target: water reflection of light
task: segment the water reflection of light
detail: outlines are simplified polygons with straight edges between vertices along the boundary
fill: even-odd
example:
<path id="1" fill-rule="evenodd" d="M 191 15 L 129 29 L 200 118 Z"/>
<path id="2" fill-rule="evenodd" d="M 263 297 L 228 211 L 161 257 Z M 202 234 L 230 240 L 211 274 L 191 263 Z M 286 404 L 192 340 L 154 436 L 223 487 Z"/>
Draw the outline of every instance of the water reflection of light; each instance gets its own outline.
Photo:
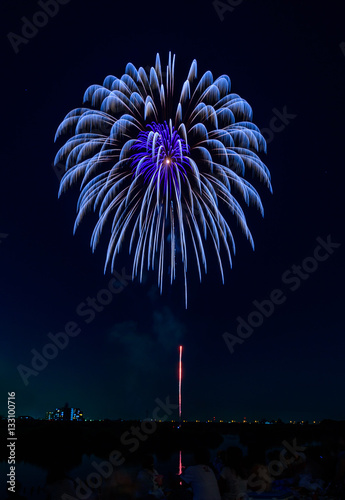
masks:
<path id="1" fill-rule="evenodd" d="M 178 473 L 179 477 L 181 475 L 183 471 L 182 458 L 182 452 L 180 449 L 179 454 L 179 460 Z M 182 481 L 180 478 L 180 482 L 179 483 L 181 487 L 182 485 Z"/>
<path id="2" fill-rule="evenodd" d="M 181 392 L 182 384 L 182 345 L 180 345 L 179 348 L 179 422 L 181 426 L 182 418 L 182 396 Z"/>
<path id="3" fill-rule="evenodd" d="M 182 463 L 182 452 L 180 449 L 179 454 L 179 470 L 178 474 L 181 475 L 183 471 L 182 468 L 183 468 Z"/>

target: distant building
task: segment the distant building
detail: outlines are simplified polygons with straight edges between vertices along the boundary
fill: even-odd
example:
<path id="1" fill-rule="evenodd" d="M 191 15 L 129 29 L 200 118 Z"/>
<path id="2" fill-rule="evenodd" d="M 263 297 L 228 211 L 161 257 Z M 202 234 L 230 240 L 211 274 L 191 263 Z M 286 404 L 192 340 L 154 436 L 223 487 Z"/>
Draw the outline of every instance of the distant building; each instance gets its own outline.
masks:
<path id="1" fill-rule="evenodd" d="M 63 421 L 83 421 L 84 419 L 82 410 L 79 408 L 69 408 L 67 404 L 62 408 L 56 408 L 55 412 L 51 411 L 46 412 L 46 420 Z"/>

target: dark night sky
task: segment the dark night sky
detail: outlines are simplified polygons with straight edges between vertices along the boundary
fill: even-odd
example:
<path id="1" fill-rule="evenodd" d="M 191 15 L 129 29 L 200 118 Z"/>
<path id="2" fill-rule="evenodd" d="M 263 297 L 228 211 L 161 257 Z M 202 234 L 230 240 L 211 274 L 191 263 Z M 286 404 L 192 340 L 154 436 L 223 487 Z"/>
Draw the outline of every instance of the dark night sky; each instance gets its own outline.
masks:
<path id="1" fill-rule="evenodd" d="M 178 344 L 184 345 L 183 411 L 185 419 L 243 419 L 280 418 L 284 420 L 345 419 L 344 308 L 344 222 L 343 195 L 345 88 L 345 42 L 344 11 L 338 2 L 329 2 L 318 9 L 316 2 L 243 0 L 221 20 L 211 1 L 141 2 L 119 2 L 70 0 L 26 43 L 20 43 L 17 55 L 7 37 L 9 32 L 21 34 L 24 16 L 31 20 L 41 8 L 37 2 L 2 0 L 2 128 L 0 202 L 1 350 L 1 387 L 0 414 L 6 414 L 7 391 L 16 391 L 17 414 L 38 417 L 66 402 L 82 409 L 89 418 L 143 418 L 153 413 L 156 398 L 177 402 L 177 374 Z M 214 254 L 209 259 L 209 272 L 200 285 L 191 266 L 188 310 L 184 306 L 182 282 L 166 286 L 161 297 L 157 291 L 155 275 L 147 274 L 142 285 L 128 279 L 102 311 L 95 312 L 94 317 L 80 315 L 81 303 L 108 287 L 112 275 L 103 273 L 105 241 L 93 255 L 89 247 L 93 217 L 83 223 L 76 235 L 72 236 L 77 189 L 57 199 L 59 181 L 51 165 L 59 146 L 53 142 L 57 126 L 70 110 L 81 105 L 84 90 L 93 83 L 101 83 L 107 74 L 121 75 L 129 61 L 138 66 L 153 65 L 157 51 L 165 65 L 169 50 L 176 54 L 176 76 L 182 82 L 194 57 L 198 62 L 198 77 L 210 69 L 214 75 L 229 74 L 233 90 L 247 100 L 254 110 L 254 122 L 262 129 L 270 128 L 275 113 L 287 110 L 288 122 L 269 137 L 268 154 L 263 157 L 272 174 L 273 194 L 257 182 L 266 212 L 263 220 L 253 208 L 245 211 L 255 242 L 255 252 L 235 226 L 237 252 L 231 272 L 226 266 L 226 284 L 222 285 Z M 36 375 L 30 375 L 25 386 L 17 368 L 20 364 L 31 368 L 32 348 L 40 352 L 48 342 L 48 335 L 63 331 L 68 322 L 76 322 L 81 332 Z M 224 341 L 223 333 L 236 334 L 238 316 L 246 320 L 255 309 L 253 301 L 267 301 L 274 289 L 280 289 L 285 299 L 242 344 L 236 344 L 232 354 Z M 319 239 L 328 239 L 339 244 L 315 269 L 297 282 L 292 280 L 292 267 L 313 256 Z M 130 275 L 132 261 L 124 253 L 118 262 L 118 272 Z"/>

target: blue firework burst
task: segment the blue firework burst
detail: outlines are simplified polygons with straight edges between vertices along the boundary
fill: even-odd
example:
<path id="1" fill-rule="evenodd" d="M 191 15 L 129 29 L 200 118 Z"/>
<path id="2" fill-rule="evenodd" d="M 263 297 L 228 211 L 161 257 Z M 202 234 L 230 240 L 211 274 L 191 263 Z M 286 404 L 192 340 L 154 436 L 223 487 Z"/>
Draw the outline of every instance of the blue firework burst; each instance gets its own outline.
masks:
<path id="1" fill-rule="evenodd" d="M 253 239 L 248 227 L 242 205 L 255 205 L 263 215 L 263 209 L 259 194 L 247 178 L 254 175 L 271 189 L 269 171 L 257 154 L 266 150 L 266 143 L 259 129 L 252 121 L 252 110 L 248 103 L 238 95 L 231 92 L 231 80 L 226 74 L 214 79 L 210 70 L 197 80 L 197 64 L 194 59 L 180 93 L 176 92 L 174 86 L 175 57 L 170 54 L 165 76 L 162 72 L 159 54 L 154 65 L 148 72 L 129 63 L 122 77 L 107 76 L 102 85 L 91 85 L 84 94 L 84 106 L 69 112 L 58 128 L 55 139 L 66 132 L 72 135 L 56 154 L 55 163 L 65 163 L 65 173 L 60 184 L 59 196 L 74 183 L 81 183 L 74 232 L 87 212 L 96 210 L 99 216 L 91 238 L 91 246 L 94 251 L 107 222 L 112 222 L 105 265 L 114 271 L 115 259 L 124 243 L 128 241 L 129 253 L 133 255 L 133 275 L 142 278 L 144 269 L 158 269 L 158 285 L 162 293 L 164 270 L 170 268 L 170 283 L 175 279 L 177 262 L 182 264 L 185 286 L 185 300 L 187 305 L 187 256 L 191 254 L 196 263 L 200 279 L 207 268 L 205 242 L 208 237 L 213 243 L 221 275 L 224 283 L 223 257 L 232 265 L 232 255 L 235 251 L 235 243 L 229 223 L 232 214 L 253 247 Z"/>

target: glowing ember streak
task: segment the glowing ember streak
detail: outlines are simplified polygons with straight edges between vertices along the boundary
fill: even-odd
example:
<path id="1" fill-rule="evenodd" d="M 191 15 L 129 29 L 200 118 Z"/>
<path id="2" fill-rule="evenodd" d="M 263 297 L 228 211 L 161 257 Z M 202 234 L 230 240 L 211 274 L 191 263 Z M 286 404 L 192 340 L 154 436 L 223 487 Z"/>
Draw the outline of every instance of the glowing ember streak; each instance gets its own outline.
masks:
<path id="1" fill-rule="evenodd" d="M 181 393 L 182 375 L 182 347 L 180 344 L 179 349 L 179 418 L 180 424 L 182 421 L 182 400 Z"/>

